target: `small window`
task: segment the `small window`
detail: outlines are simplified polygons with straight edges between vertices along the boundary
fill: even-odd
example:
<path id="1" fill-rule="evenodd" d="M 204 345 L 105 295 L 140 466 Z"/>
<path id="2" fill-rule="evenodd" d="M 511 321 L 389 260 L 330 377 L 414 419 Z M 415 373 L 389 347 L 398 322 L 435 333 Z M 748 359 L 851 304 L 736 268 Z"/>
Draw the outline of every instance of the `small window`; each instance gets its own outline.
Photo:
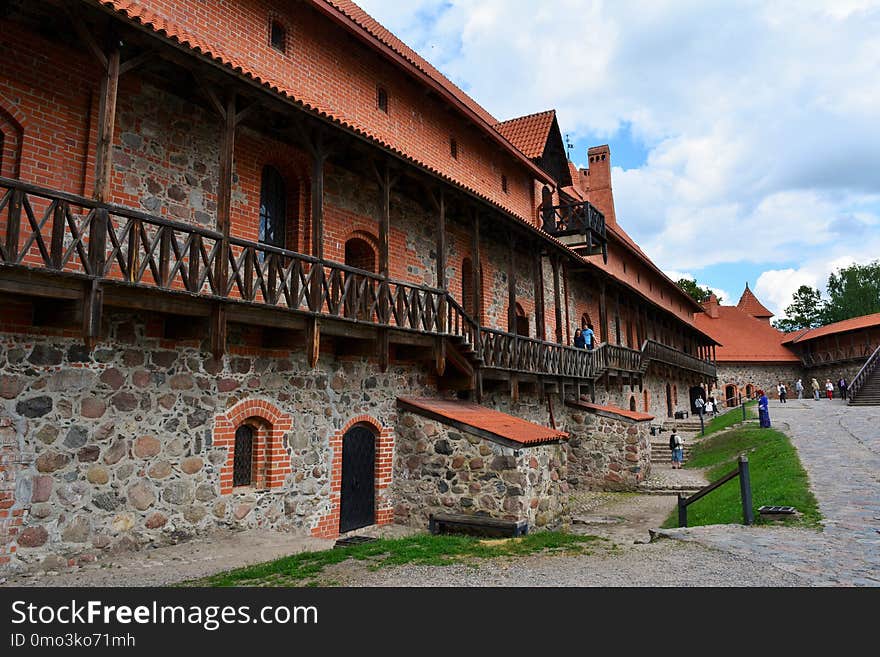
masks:
<path id="1" fill-rule="evenodd" d="M 456 138 L 450 138 L 450 154 L 453 159 L 458 159 L 458 146 Z"/>
<path id="2" fill-rule="evenodd" d="M 252 485 L 253 477 L 254 429 L 248 425 L 240 425 L 235 432 L 235 438 L 233 460 L 233 487 Z"/>
<path id="3" fill-rule="evenodd" d="M 627 266 L 626 262 L 623 262 L 623 272 L 626 273 L 627 273 Z"/>
<path id="4" fill-rule="evenodd" d="M 501 184 L 502 190 L 504 193 L 508 193 L 508 181 L 506 175 L 502 175 L 501 178 Z"/>
<path id="5" fill-rule="evenodd" d="M 388 96 L 387 91 L 381 86 L 377 88 L 377 106 L 379 110 L 387 114 L 388 112 Z"/>
<path id="6" fill-rule="evenodd" d="M 283 53 L 286 51 L 286 29 L 283 24 L 276 20 L 272 20 L 270 24 L 270 43 L 273 48 Z"/>

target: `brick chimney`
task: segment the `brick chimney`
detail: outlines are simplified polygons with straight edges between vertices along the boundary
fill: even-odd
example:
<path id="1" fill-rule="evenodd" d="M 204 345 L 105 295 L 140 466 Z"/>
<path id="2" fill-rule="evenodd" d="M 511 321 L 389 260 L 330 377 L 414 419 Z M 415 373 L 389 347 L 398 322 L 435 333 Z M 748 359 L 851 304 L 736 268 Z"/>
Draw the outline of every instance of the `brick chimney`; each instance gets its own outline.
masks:
<path id="1" fill-rule="evenodd" d="M 702 305 L 707 315 L 716 320 L 719 316 L 719 311 L 718 309 L 719 305 L 717 296 L 711 292 L 708 298 Z"/>
<path id="2" fill-rule="evenodd" d="M 589 148 L 588 153 L 589 168 L 581 171 L 583 186 L 587 193 L 588 200 L 603 213 L 608 224 L 616 224 L 616 219 L 611 180 L 611 165 L 610 150 L 608 144 Z"/>

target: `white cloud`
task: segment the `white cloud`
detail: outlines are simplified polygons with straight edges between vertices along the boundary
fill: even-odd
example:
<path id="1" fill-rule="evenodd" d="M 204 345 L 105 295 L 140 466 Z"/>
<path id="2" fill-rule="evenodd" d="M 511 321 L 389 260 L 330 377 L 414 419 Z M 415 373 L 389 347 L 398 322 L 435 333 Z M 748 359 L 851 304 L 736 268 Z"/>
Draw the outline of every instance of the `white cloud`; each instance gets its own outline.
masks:
<path id="1" fill-rule="evenodd" d="M 779 263 L 764 273 L 755 288 L 773 310 L 787 305 L 795 280 L 823 284 L 834 260 L 846 255 L 863 262 L 880 253 L 880 129 L 880 0 L 786 0 L 770 3 L 640 0 L 624 3 L 599 0 L 560 0 L 551 4 L 526 0 L 417 0 L 402 11 L 397 0 L 362 0 L 361 5 L 422 53 L 501 120 L 555 107 L 563 131 L 601 143 L 625 126 L 648 149 L 647 161 L 637 169 L 613 169 L 617 216 L 624 227 L 663 270 L 687 271 L 724 263 Z"/>

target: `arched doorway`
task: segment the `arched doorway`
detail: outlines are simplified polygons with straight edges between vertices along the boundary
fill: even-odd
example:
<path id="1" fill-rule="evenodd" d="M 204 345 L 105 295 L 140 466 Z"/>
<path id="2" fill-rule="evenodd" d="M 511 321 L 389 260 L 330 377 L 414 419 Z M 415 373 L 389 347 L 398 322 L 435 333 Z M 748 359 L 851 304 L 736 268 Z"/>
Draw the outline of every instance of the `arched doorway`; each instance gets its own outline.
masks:
<path id="1" fill-rule="evenodd" d="M 737 402 L 737 390 L 735 386 L 730 384 L 725 387 L 725 402 L 726 406 L 734 406 Z"/>
<path id="2" fill-rule="evenodd" d="M 277 169 L 270 165 L 265 165 L 262 170 L 260 204 L 259 231 L 259 242 L 281 248 L 286 248 L 287 191 L 285 182 L 283 177 Z"/>
<path id="3" fill-rule="evenodd" d="M 636 412 L 637 408 L 637 404 L 635 396 L 633 394 L 630 399 L 630 411 Z"/>
<path id="4" fill-rule="evenodd" d="M 752 399 L 754 391 L 752 384 L 747 384 L 746 389 L 746 395 L 747 399 Z"/>
<path id="5" fill-rule="evenodd" d="M 345 277 L 354 276 L 353 284 L 347 286 L 347 291 L 344 301 L 344 312 L 346 317 L 362 320 L 369 320 L 370 310 L 373 304 L 373 297 L 376 292 L 376 281 L 372 279 L 363 280 L 360 275 L 346 272 Z M 344 249 L 344 265 L 376 274 L 376 250 L 368 240 L 370 237 L 352 237 L 345 242 Z M 372 288 L 372 295 L 367 291 Z"/>
<path id="6" fill-rule="evenodd" d="M 705 403 L 705 394 L 704 389 L 700 386 L 692 386 L 689 390 L 690 404 L 690 408 L 691 412 L 697 412 L 697 408 L 695 402 L 697 398 L 703 398 Z"/>
<path id="7" fill-rule="evenodd" d="M 462 306 L 467 314 L 472 318 L 482 320 L 482 312 L 481 305 L 475 297 L 474 286 L 473 266 L 471 258 L 465 257 L 462 262 L 461 274 Z M 480 288 L 483 289 L 483 272 L 481 266 L 480 273 Z"/>
<path id="8" fill-rule="evenodd" d="M 668 417 L 673 417 L 673 408 L 672 391 L 671 386 L 668 382 L 666 385 L 666 392 L 667 414 Z"/>
<path id="9" fill-rule="evenodd" d="M 375 452 L 376 436 L 368 426 L 360 424 L 354 426 L 344 434 L 342 442 L 342 477 L 339 532 L 343 533 L 359 528 L 375 524 Z"/>
<path id="10" fill-rule="evenodd" d="M 649 405 L 649 393 L 647 389 L 646 388 L 643 392 L 643 409 L 645 413 L 649 412 L 650 403 Z"/>
<path id="11" fill-rule="evenodd" d="M 515 333 L 518 335 L 528 337 L 529 335 L 529 320 L 522 307 L 519 303 L 515 303 Z"/>

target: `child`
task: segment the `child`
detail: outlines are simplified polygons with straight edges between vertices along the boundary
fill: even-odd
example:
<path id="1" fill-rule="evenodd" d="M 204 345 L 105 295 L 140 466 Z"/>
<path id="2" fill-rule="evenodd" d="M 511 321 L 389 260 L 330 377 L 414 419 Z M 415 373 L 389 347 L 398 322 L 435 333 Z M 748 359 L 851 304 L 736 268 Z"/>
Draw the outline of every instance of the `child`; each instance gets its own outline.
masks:
<path id="1" fill-rule="evenodd" d="M 673 427 L 672 433 L 670 437 L 670 447 L 672 454 L 672 469 L 681 469 L 683 460 L 683 441 L 681 437 L 677 432 L 677 427 Z"/>

